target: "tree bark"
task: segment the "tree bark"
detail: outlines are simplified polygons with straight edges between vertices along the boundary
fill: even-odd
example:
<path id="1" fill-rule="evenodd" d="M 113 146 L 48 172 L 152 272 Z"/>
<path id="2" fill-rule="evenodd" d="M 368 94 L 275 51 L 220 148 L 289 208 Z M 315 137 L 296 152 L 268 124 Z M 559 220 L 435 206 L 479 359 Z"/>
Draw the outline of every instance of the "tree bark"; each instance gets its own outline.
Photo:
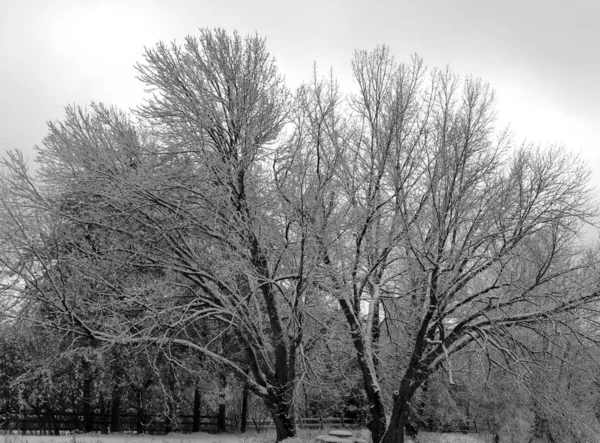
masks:
<path id="1" fill-rule="evenodd" d="M 276 441 L 279 442 L 287 438 L 294 437 L 296 434 L 295 421 L 295 416 L 293 406 L 287 397 L 282 395 L 277 395 L 273 400 L 269 401 L 271 414 L 275 425 L 276 433 Z"/>
<path id="2" fill-rule="evenodd" d="M 103 426 L 102 431 L 103 432 L 107 431 L 108 425 L 107 416 L 105 404 L 104 397 L 101 393 L 99 399 L 99 404 L 100 414 Z"/>
<path id="3" fill-rule="evenodd" d="M 218 432 L 226 432 L 226 413 L 225 394 L 224 387 L 223 390 L 220 395 L 220 400 L 218 412 L 218 419 L 217 424 Z"/>
<path id="4" fill-rule="evenodd" d="M 192 432 L 199 432 L 200 430 L 201 400 L 201 396 L 200 391 L 198 386 L 196 386 L 194 391 L 194 395 L 193 418 L 193 423 Z"/>
<path id="5" fill-rule="evenodd" d="M 110 428 L 111 432 L 120 432 L 120 417 L 121 389 L 118 381 L 115 381 L 113 385 L 111 403 L 111 423 Z"/>
<path id="6" fill-rule="evenodd" d="M 401 390 L 394 393 L 394 404 L 389 424 L 381 441 L 381 443 L 404 443 L 404 432 L 408 419 L 409 405 L 410 397 L 407 389 L 401 386 Z"/>
<path id="7" fill-rule="evenodd" d="M 218 422 L 217 428 L 218 426 L 218 432 L 222 433 L 226 432 L 226 406 L 225 404 L 221 404 L 219 405 L 218 416 Z"/>
<path id="8" fill-rule="evenodd" d="M 240 433 L 245 433 L 247 429 L 248 406 L 249 392 L 248 382 L 245 382 L 243 387 L 242 400 L 241 420 L 240 429 Z"/>
<path id="9" fill-rule="evenodd" d="M 387 424 L 383 403 L 378 401 L 374 401 L 371 405 L 371 414 L 372 418 L 368 425 L 370 431 L 372 436 L 373 443 L 379 443 L 381 440 L 385 432 Z"/>
<path id="10" fill-rule="evenodd" d="M 371 419 L 367 426 L 371 432 L 373 443 L 380 443 L 381 439 L 384 434 L 387 425 L 384 401 L 378 380 L 375 358 L 371 345 L 372 343 L 371 339 L 365 339 L 361 332 L 361 326 L 357 320 L 357 313 L 354 312 L 350 303 L 343 299 L 340 299 L 339 303 L 351 328 L 351 336 L 357 355 L 358 364 L 362 375 L 365 392 L 370 405 Z"/>
<path id="11" fill-rule="evenodd" d="M 93 431 L 93 424 L 92 420 L 91 395 L 92 378 L 89 370 L 89 366 L 86 362 L 84 365 L 84 376 L 82 389 L 83 399 L 82 397 L 83 428 L 84 432 L 88 433 Z"/>

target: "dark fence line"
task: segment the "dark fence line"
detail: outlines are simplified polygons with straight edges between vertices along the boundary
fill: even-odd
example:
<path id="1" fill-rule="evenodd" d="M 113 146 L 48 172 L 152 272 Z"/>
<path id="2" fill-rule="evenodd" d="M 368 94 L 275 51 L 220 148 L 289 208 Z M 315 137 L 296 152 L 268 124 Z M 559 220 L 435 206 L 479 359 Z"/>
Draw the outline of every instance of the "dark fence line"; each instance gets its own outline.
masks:
<path id="1" fill-rule="evenodd" d="M 58 413 L 44 413 L 0 414 L 0 432 L 16 432 L 24 434 L 43 434 L 57 435 L 81 432 L 84 428 L 84 418 L 82 414 L 66 412 Z M 170 421 L 163 416 L 156 416 L 121 413 L 119 417 L 119 432 L 127 433 L 166 434 L 172 431 L 187 433 L 194 432 L 194 415 L 181 415 L 174 421 Z M 302 428 L 317 429 L 333 427 L 346 428 L 353 428 L 364 427 L 365 424 L 353 418 L 328 416 L 330 417 L 323 417 L 299 418 L 296 425 Z M 91 416 L 92 431 L 103 433 L 111 432 L 111 413 L 96 413 Z M 197 429 L 204 432 L 217 433 L 221 431 L 218 415 L 195 417 L 199 420 Z M 272 420 L 252 420 L 248 422 L 249 427 L 253 427 L 258 431 L 275 428 Z M 225 430 L 238 430 L 238 421 L 225 417 Z"/>
<path id="2" fill-rule="evenodd" d="M 21 414 L 0 414 L 0 433 L 13 432 L 25 434 L 59 435 L 81 432 L 84 428 L 84 418 L 82 414 L 66 412 L 61 413 Z M 173 431 L 185 433 L 190 433 L 194 431 L 194 415 L 182 415 L 172 422 L 163 416 L 154 416 L 123 413 L 119 415 L 119 433 L 167 434 Z M 297 427 L 308 429 L 341 428 L 359 428 L 367 426 L 362 420 L 346 417 L 329 417 L 320 417 L 298 418 Z M 448 424 L 428 425 L 426 430 L 436 432 L 453 432 L 476 433 L 489 428 L 489 423 L 479 423 L 474 420 L 467 420 Z M 218 415 L 196 416 L 198 421 L 196 429 L 203 432 L 216 433 L 224 431 L 238 430 L 238 422 L 225 417 L 225 427 L 220 423 Z M 92 431 L 102 433 L 111 432 L 111 413 L 100 414 L 95 412 L 92 416 Z M 247 427 L 260 431 L 275 428 L 272 420 L 260 420 L 250 419 Z"/>
<path id="3" fill-rule="evenodd" d="M 7 432 L 16 432 L 26 434 L 44 434 L 57 435 L 81 432 L 84 428 L 84 414 L 65 412 L 56 413 L 0 414 L 0 431 Z M 121 413 L 119 417 L 119 432 L 129 433 L 166 434 L 172 431 L 187 433 L 192 432 L 194 428 L 194 415 L 180 415 L 174 422 L 162 416 L 141 415 Z M 111 432 L 111 413 L 102 414 L 96 413 L 91 416 L 91 428 L 93 432 L 107 433 Z M 215 433 L 219 432 L 221 427 L 218 414 L 209 416 L 196 416 L 199 420 L 197 429 L 204 432 Z M 229 430 L 237 427 L 230 418 L 225 418 L 224 429 Z"/>

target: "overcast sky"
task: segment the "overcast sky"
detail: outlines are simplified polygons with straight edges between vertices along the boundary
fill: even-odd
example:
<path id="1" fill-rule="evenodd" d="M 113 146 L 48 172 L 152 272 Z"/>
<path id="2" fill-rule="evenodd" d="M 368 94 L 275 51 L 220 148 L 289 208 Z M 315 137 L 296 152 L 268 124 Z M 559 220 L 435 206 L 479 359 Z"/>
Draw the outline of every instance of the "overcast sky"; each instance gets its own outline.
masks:
<path id="1" fill-rule="evenodd" d="M 290 86 L 296 86 L 310 75 L 314 61 L 325 74 L 331 67 L 343 86 L 350 84 L 350 60 L 354 49 L 372 49 L 381 42 L 389 45 L 399 61 L 408 61 L 412 53 L 418 53 L 430 67 L 449 65 L 456 72 L 482 77 L 497 91 L 500 124 L 510 124 L 518 139 L 563 144 L 582 155 L 594 169 L 594 182 L 600 189 L 600 0 L 389 0 L 305 0 L 292 3 L 281 0 L 148 1 L 22 0 L 1 0 L 0 8 L 0 149 L 20 148 L 34 158 L 33 146 L 40 143 L 46 131 L 46 121 L 62 118 L 66 103 L 86 104 L 97 100 L 129 108 L 141 102 L 143 93 L 132 65 L 140 60 L 144 46 L 152 46 L 160 40 L 182 42 L 185 35 L 195 34 L 200 27 L 222 27 L 245 34 L 254 33 L 264 36 Z"/>

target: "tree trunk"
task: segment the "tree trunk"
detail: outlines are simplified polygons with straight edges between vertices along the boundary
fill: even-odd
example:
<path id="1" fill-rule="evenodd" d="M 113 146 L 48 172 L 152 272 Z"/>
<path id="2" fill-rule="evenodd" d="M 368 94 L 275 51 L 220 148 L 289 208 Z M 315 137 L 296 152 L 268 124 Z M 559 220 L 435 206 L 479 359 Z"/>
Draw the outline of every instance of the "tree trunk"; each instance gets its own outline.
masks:
<path id="1" fill-rule="evenodd" d="M 167 435 L 172 432 L 172 416 L 170 408 L 165 418 L 165 435 Z"/>
<path id="2" fill-rule="evenodd" d="M 279 442 L 285 439 L 293 437 L 296 435 L 295 420 L 293 409 L 289 404 L 281 402 L 273 406 L 275 407 L 270 411 L 275 425 L 276 433 L 276 441 Z"/>
<path id="3" fill-rule="evenodd" d="M 226 406 L 224 403 L 220 403 L 222 404 L 219 404 L 217 427 L 218 427 L 218 432 L 222 433 L 226 432 Z"/>
<path id="4" fill-rule="evenodd" d="M 385 413 L 385 409 L 382 401 L 376 398 L 370 402 L 371 419 L 369 423 L 368 422 L 368 427 L 371 433 L 373 443 L 379 443 L 381 440 L 386 430 L 387 422 Z"/>
<path id="5" fill-rule="evenodd" d="M 137 404 L 136 405 L 136 430 L 139 435 L 143 434 L 144 430 L 143 422 L 144 420 L 144 411 L 142 399 L 142 389 L 139 389 L 136 394 L 136 400 Z"/>
<path id="6" fill-rule="evenodd" d="M 106 431 L 108 426 L 106 409 L 104 399 L 104 397 L 101 393 L 99 397 L 99 402 L 100 414 L 103 426 L 102 431 L 102 432 Z"/>
<path id="7" fill-rule="evenodd" d="M 92 418 L 91 397 L 92 397 L 91 393 L 92 379 L 91 375 L 89 372 L 88 364 L 86 363 L 84 367 L 84 376 L 82 389 L 83 393 L 82 403 L 83 409 L 83 430 L 87 433 L 92 432 L 93 423 Z"/>
<path id="8" fill-rule="evenodd" d="M 54 430 L 54 434 L 55 436 L 59 436 L 60 434 L 60 424 L 56 416 L 53 413 L 52 418 Z"/>
<path id="9" fill-rule="evenodd" d="M 217 424 L 218 432 L 226 432 L 226 398 L 227 378 L 226 374 L 222 372 L 221 377 L 221 391 L 219 397 L 218 413 L 218 417 Z"/>
<path id="10" fill-rule="evenodd" d="M 194 391 L 194 395 L 193 418 L 193 423 L 192 432 L 199 432 L 200 430 L 201 403 L 201 396 L 198 385 L 196 386 Z"/>
<path id="11" fill-rule="evenodd" d="M 120 417 L 121 389 L 117 380 L 113 385 L 111 403 L 111 423 L 110 428 L 111 432 L 120 432 Z"/>
<path id="12" fill-rule="evenodd" d="M 243 387 L 242 404 L 241 417 L 240 432 L 245 433 L 247 429 L 248 406 L 249 392 L 248 382 L 245 382 Z"/>
<path id="13" fill-rule="evenodd" d="M 404 431 L 408 420 L 409 404 L 410 398 L 407 390 L 401 388 L 400 392 L 394 392 L 394 404 L 389 425 L 380 443 L 404 443 Z"/>
<path id="14" fill-rule="evenodd" d="M 355 313 L 350 303 L 343 299 L 340 299 L 339 303 L 351 328 L 351 337 L 357 354 L 357 358 L 363 379 L 363 383 L 367 399 L 369 403 L 371 419 L 367 426 L 371 432 L 373 443 L 379 443 L 386 429 L 386 420 L 385 407 L 381 391 L 378 380 L 376 358 L 374 355 L 372 347 L 373 344 L 372 339 L 365 339 L 361 331 L 361 326 L 357 321 L 357 313 Z M 377 332 L 377 328 L 373 332 Z"/>
<path id="15" fill-rule="evenodd" d="M 363 346 L 362 341 L 357 348 L 359 359 L 359 365 L 363 378 L 363 382 L 365 391 L 370 408 L 370 414 L 371 418 L 367 425 L 371 433 L 373 443 L 379 443 L 385 432 L 387 424 L 386 418 L 385 407 L 382 394 L 379 385 L 375 368 L 374 362 L 369 365 L 364 361 L 368 359 L 363 350 Z"/>
<path id="16" fill-rule="evenodd" d="M 379 443 L 385 432 L 387 424 L 385 408 L 383 397 L 379 384 L 378 379 L 375 359 L 372 352 L 366 352 L 365 343 L 358 333 L 353 333 L 353 339 L 363 380 L 366 396 L 370 406 L 370 414 L 371 418 L 367 426 L 371 433 L 373 443 Z"/>

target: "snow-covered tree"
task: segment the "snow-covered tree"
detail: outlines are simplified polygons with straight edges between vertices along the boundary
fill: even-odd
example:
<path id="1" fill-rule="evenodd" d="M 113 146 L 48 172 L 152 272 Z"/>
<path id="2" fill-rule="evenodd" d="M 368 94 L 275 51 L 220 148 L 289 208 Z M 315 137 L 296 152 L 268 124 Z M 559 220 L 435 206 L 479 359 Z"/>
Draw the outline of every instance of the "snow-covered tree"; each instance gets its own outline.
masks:
<path id="1" fill-rule="evenodd" d="M 240 380 L 265 403 L 275 423 L 278 441 L 295 435 L 294 407 L 300 371 L 310 372 L 312 362 L 302 359 L 331 345 L 332 333 L 347 330 L 345 345 L 355 348 L 347 367 L 357 368 L 370 408 L 373 442 L 402 443 L 413 399 L 431 376 L 442 367 L 453 384 L 456 371 L 452 360 L 463 351 L 479 347 L 520 363 L 518 350 L 529 346 L 527 331 L 544 336 L 548 324 L 561 325 L 575 336 L 589 335 L 590 307 L 599 300 L 596 257 L 581 250 L 577 230 L 594 212 L 589 203 L 588 172 L 578 159 L 557 147 L 515 146 L 506 133 L 494 131 L 494 92 L 479 79 L 461 79 L 448 69 L 428 71 L 417 56 L 409 64 L 397 64 L 387 47 L 355 52 L 352 68 L 358 91 L 345 100 L 333 78 L 314 78 L 290 95 L 262 38 L 204 30 L 181 46 L 161 43 L 147 51 L 137 73 L 151 95 L 132 117 L 99 103 L 87 110 L 70 105 L 63 122 L 52 123 L 39 153 L 38 177 L 33 180 L 18 153 L 6 158 L 0 182 L 0 263 L 6 276 L 2 288 L 15 307 L 43 306 L 46 315 L 36 320 L 108 346 L 154 347 L 180 367 L 194 368 L 198 359 L 206 359 Z"/>

